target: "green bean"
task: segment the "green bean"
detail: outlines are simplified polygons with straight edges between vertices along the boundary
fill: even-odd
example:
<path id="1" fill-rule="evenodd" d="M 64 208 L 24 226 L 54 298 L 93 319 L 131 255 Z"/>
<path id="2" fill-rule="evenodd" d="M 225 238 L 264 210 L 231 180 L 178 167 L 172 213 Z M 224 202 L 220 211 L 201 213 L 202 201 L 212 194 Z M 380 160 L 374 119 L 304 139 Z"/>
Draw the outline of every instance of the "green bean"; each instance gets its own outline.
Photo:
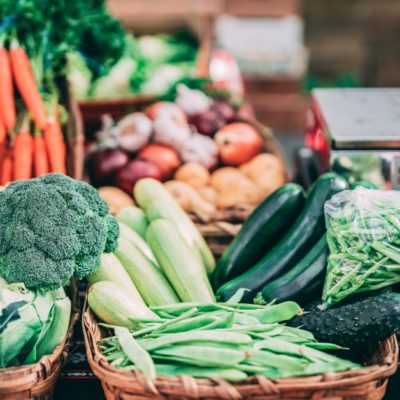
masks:
<path id="1" fill-rule="evenodd" d="M 146 350 L 138 344 L 131 334 L 128 329 L 121 327 L 115 328 L 115 333 L 117 337 L 123 351 L 130 361 L 137 366 L 137 367 L 149 380 L 154 380 L 156 376 L 155 367 L 152 359 Z"/>
<path id="2" fill-rule="evenodd" d="M 224 330 L 220 330 L 218 335 L 216 331 L 210 330 L 212 331 L 191 331 L 179 333 L 174 333 L 166 334 L 160 337 L 152 339 L 138 339 L 141 346 L 145 349 L 149 351 L 179 343 L 212 341 L 218 343 L 224 343 L 245 344 L 251 342 L 250 336 L 240 333 L 232 332 Z"/>
<path id="3" fill-rule="evenodd" d="M 208 378 L 219 377 L 226 380 L 234 382 L 246 380 L 247 374 L 244 372 L 236 369 L 230 368 L 205 368 L 193 366 L 180 365 L 174 364 L 157 364 L 156 369 L 157 373 L 161 375 L 173 376 L 186 375 L 190 375 L 197 378 Z"/>
<path id="4" fill-rule="evenodd" d="M 200 329 L 205 326 L 211 323 L 215 322 L 215 317 L 206 314 L 202 314 L 191 318 L 186 318 L 169 325 L 165 328 L 159 327 L 161 328 L 156 331 L 152 333 L 160 333 L 158 332 L 167 333 L 174 333 L 183 332 L 187 331 Z"/>
<path id="5" fill-rule="evenodd" d="M 271 367 L 279 369 L 290 370 L 301 370 L 305 368 L 306 364 L 305 360 L 280 354 L 276 354 L 272 352 L 263 350 L 252 350 L 249 360 L 253 363 L 266 367 Z"/>
<path id="6" fill-rule="evenodd" d="M 282 303 L 267 307 L 264 307 L 264 309 L 258 310 L 248 310 L 247 314 L 254 317 L 258 319 L 260 323 L 264 324 L 281 322 L 292 319 L 295 316 L 302 314 L 302 310 L 300 306 L 296 303 L 291 301 L 287 301 Z"/>
<path id="7" fill-rule="evenodd" d="M 202 363 L 209 363 L 210 365 L 226 367 L 232 366 L 238 364 L 247 358 L 246 351 L 241 350 L 237 350 L 228 347 L 200 345 L 174 345 L 174 346 L 158 349 L 153 353 L 158 355 L 182 358 L 193 360 Z"/>

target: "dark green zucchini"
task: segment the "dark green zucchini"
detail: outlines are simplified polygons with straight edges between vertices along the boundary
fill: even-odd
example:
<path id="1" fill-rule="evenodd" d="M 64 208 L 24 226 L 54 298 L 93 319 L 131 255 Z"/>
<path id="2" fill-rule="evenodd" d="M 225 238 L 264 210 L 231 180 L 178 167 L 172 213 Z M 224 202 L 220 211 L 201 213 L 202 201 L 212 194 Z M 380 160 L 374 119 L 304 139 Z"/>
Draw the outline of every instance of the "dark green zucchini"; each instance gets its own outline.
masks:
<path id="1" fill-rule="evenodd" d="M 257 207 L 244 224 L 242 228 L 220 259 L 215 270 L 212 278 L 213 286 L 217 288 L 225 282 L 245 272 L 263 257 L 283 236 L 304 207 L 305 203 L 305 193 L 300 185 L 289 183 L 280 188 L 269 196 Z"/>
<path id="2" fill-rule="evenodd" d="M 295 318 L 287 322 L 288 325 L 294 327 L 300 327 L 314 334 L 315 338 L 320 341 L 333 343 L 353 349 L 367 348 L 371 345 L 375 345 L 392 334 L 400 332 L 400 294 L 392 292 L 382 292 L 384 293 L 373 294 L 347 304 L 336 306 L 325 310 L 321 308 L 321 300 L 314 302 L 309 306 L 305 308 L 305 313 L 301 316 Z"/>
<path id="3" fill-rule="evenodd" d="M 256 294 L 268 283 L 282 275 L 295 265 L 321 237 L 325 232 L 324 209 L 324 203 L 334 194 L 347 188 L 347 181 L 338 175 L 333 173 L 328 173 L 321 176 L 312 187 L 305 207 L 290 229 L 278 244 L 248 271 L 221 286 L 217 292 L 217 296 L 221 301 L 225 301 L 235 294 L 238 289 L 243 288 L 249 289 L 245 293 L 242 300 L 244 302 L 248 302 L 252 301 Z"/>
<path id="4" fill-rule="evenodd" d="M 296 266 L 283 275 L 269 283 L 258 293 L 255 299 L 255 303 L 264 304 L 269 303 L 274 300 L 279 303 L 290 300 L 298 303 L 301 305 L 305 305 L 317 297 L 321 297 L 326 270 L 328 256 L 329 252 L 325 234 L 317 243 L 296 265 Z"/>

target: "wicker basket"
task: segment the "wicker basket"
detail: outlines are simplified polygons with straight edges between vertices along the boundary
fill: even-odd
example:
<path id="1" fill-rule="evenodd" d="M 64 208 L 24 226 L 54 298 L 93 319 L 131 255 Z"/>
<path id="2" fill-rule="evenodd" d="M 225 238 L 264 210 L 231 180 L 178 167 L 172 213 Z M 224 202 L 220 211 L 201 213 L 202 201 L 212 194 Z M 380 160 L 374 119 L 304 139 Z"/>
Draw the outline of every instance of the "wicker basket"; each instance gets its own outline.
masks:
<path id="1" fill-rule="evenodd" d="M 211 250 L 216 257 L 220 256 L 238 232 L 243 224 L 256 207 L 255 205 L 239 204 L 233 207 L 218 210 L 212 215 L 203 216 L 205 215 L 191 213 L 190 216 L 195 223 L 206 240 Z M 263 152 L 273 154 L 279 158 L 285 167 L 285 180 L 290 181 L 290 175 L 283 152 L 279 144 L 275 138 L 271 129 L 254 120 L 253 121 L 241 119 L 237 121 L 249 123 L 256 128 L 263 140 Z"/>
<path id="2" fill-rule="evenodd" d="M 74 283 L 71 287 L 71 291 L 70 295 L 72 303 L 72 312 L 68 332 L 64 342 L 56 347 L 52 354 L 43 357 L 36 363 L 30 365 L 0 369 L 0 400 L 49 400 L 53 398 L 53 394 L 56 382 L 60 374 L 62 368 L 66 361 L 73 333 L 73 328 L 79 317 L 78 294 L 77 288 Z"/>
<path id="3" fill-rule="evenodd" d="M 83 329 L 88 361 L 94 373 L 101 381 L 105 395 L 108 400 L 159 399 L 205 399 L 290 400 L 381 400 L 385 394 L 388 377 L 394 374 L 397 368 L 398 354 L 397 338 L 393 336 L 381 343 L 370 361 L 370 366 L 354 371 L 339 373 L 333 373 L 303 378 L 281 379 L 273 380 L 259 376 L 252 377 L 243 382 L 233 384 L 221 379 L 196 379 L 190 376 L 170 377 L 159 377 L 154 383 L 147 380 L 142 374 L 132 371 L 121 371 L 111 366 L 98 350 L 97 342 L 102 338 L 102 332 L 92 313 L 85 308 L 83 319 Z"/>

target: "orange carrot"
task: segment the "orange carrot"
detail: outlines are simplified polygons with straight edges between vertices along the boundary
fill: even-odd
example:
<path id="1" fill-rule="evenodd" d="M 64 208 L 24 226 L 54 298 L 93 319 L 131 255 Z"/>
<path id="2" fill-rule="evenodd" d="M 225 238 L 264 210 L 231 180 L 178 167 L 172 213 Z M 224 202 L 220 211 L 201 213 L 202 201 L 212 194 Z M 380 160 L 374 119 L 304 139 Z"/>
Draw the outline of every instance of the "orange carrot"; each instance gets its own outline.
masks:
<path id="1" fill-rule="evenodd" d="M 48 160 L 46 152 L 46 144 L 44 138 L 38 133 L 34 138 L 34 175 L 36 178 L 49 172 Z"/>
<path id="2" fill-rule="evenodd" d="M 4 125 L 2 120 L 0 118 L 0 147 L 4 142 L 5 144 L 6 136 L 6 129 Z M 2 97 L 0 94 L 0 98 Z M 1 77 L 0 79 L 1 81 Z"/>
<path id="3" fill-rule="evenodd" d="M 7 149 L 6 149 L 2 163 L 1 168 L 0 181 L 0 185 L 4 186 L 12 181 L 12 152 Z"/>
<path id="4" fill-rule="evenodd" d="M 12 132 L 15 126 L 16 120 L 16 114 L 14 97 L 12 77 L 10 60 L 8 52 L 4 47 L 0 47 L 0 80 L 1 84 L 0 109 L 0 115 L 2 120 L 5 127 L 8 132 Z M 1 143 L 1 136 L 0 141 Z"/>
<path id="5" fill-rule="evenodd" d="M 14 180 L 21 180 L 30 179 L 32 176 L 33 147 L 33 139 L 31 134 L 25 131 L 22 131 L 16 135 L 14 143 L 14 147 L 13 151 L 14 157 Z"/>
<path id="6" fill-rule="evenodd" d="M 54 119 L 50 119 L 48 123 L 44 132 L 44 137 L 46 144 L 48 159 L 49 159 L 50 169 L 51 172 L 56 172 L 66 174 L 66 148 L 65 143 L 63 139 L 61 127 L 58 121 Z"/>
<path id="7" fill-rule="evenodd" d="M 35 123 L 40 129 L 45 129 L 47 123 L 47 119 L 45 107 L 38 89 L 38 87 L 33 74 L 31 64 L 25 50 L 21 47 L 13 43 L 9 52 L 14 79 L 19 92 L 32 116 Z"/>

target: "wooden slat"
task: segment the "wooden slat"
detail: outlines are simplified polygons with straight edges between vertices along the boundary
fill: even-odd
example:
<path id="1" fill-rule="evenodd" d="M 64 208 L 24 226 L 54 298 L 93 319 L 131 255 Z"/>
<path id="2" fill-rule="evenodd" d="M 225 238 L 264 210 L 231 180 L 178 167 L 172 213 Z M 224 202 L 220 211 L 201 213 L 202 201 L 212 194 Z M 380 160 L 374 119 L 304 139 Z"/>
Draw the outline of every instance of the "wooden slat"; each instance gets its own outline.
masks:
<path id="1" fill-rule="evenodd" d="M 201 0 L 199 1 L 187 0 L 118 0 L 108 0 L 108 7 L 112 14 L 123 21 L 133 18 L 141 17 L 145 18 L 152 17 L 159 17 L 163 18 L 170 17 L 174 18 L 178 17 L 197 16 L 207 15 L 214 16 L 223 12 L 224 4 L 224 0 Z"/>
<path id="2" fill-rule="evenodd" d="M 298 14 L 301 12 L 301 0 L 226 0 L 225 13 L 243 17 L 280 17 L 289 15 Z"/>

